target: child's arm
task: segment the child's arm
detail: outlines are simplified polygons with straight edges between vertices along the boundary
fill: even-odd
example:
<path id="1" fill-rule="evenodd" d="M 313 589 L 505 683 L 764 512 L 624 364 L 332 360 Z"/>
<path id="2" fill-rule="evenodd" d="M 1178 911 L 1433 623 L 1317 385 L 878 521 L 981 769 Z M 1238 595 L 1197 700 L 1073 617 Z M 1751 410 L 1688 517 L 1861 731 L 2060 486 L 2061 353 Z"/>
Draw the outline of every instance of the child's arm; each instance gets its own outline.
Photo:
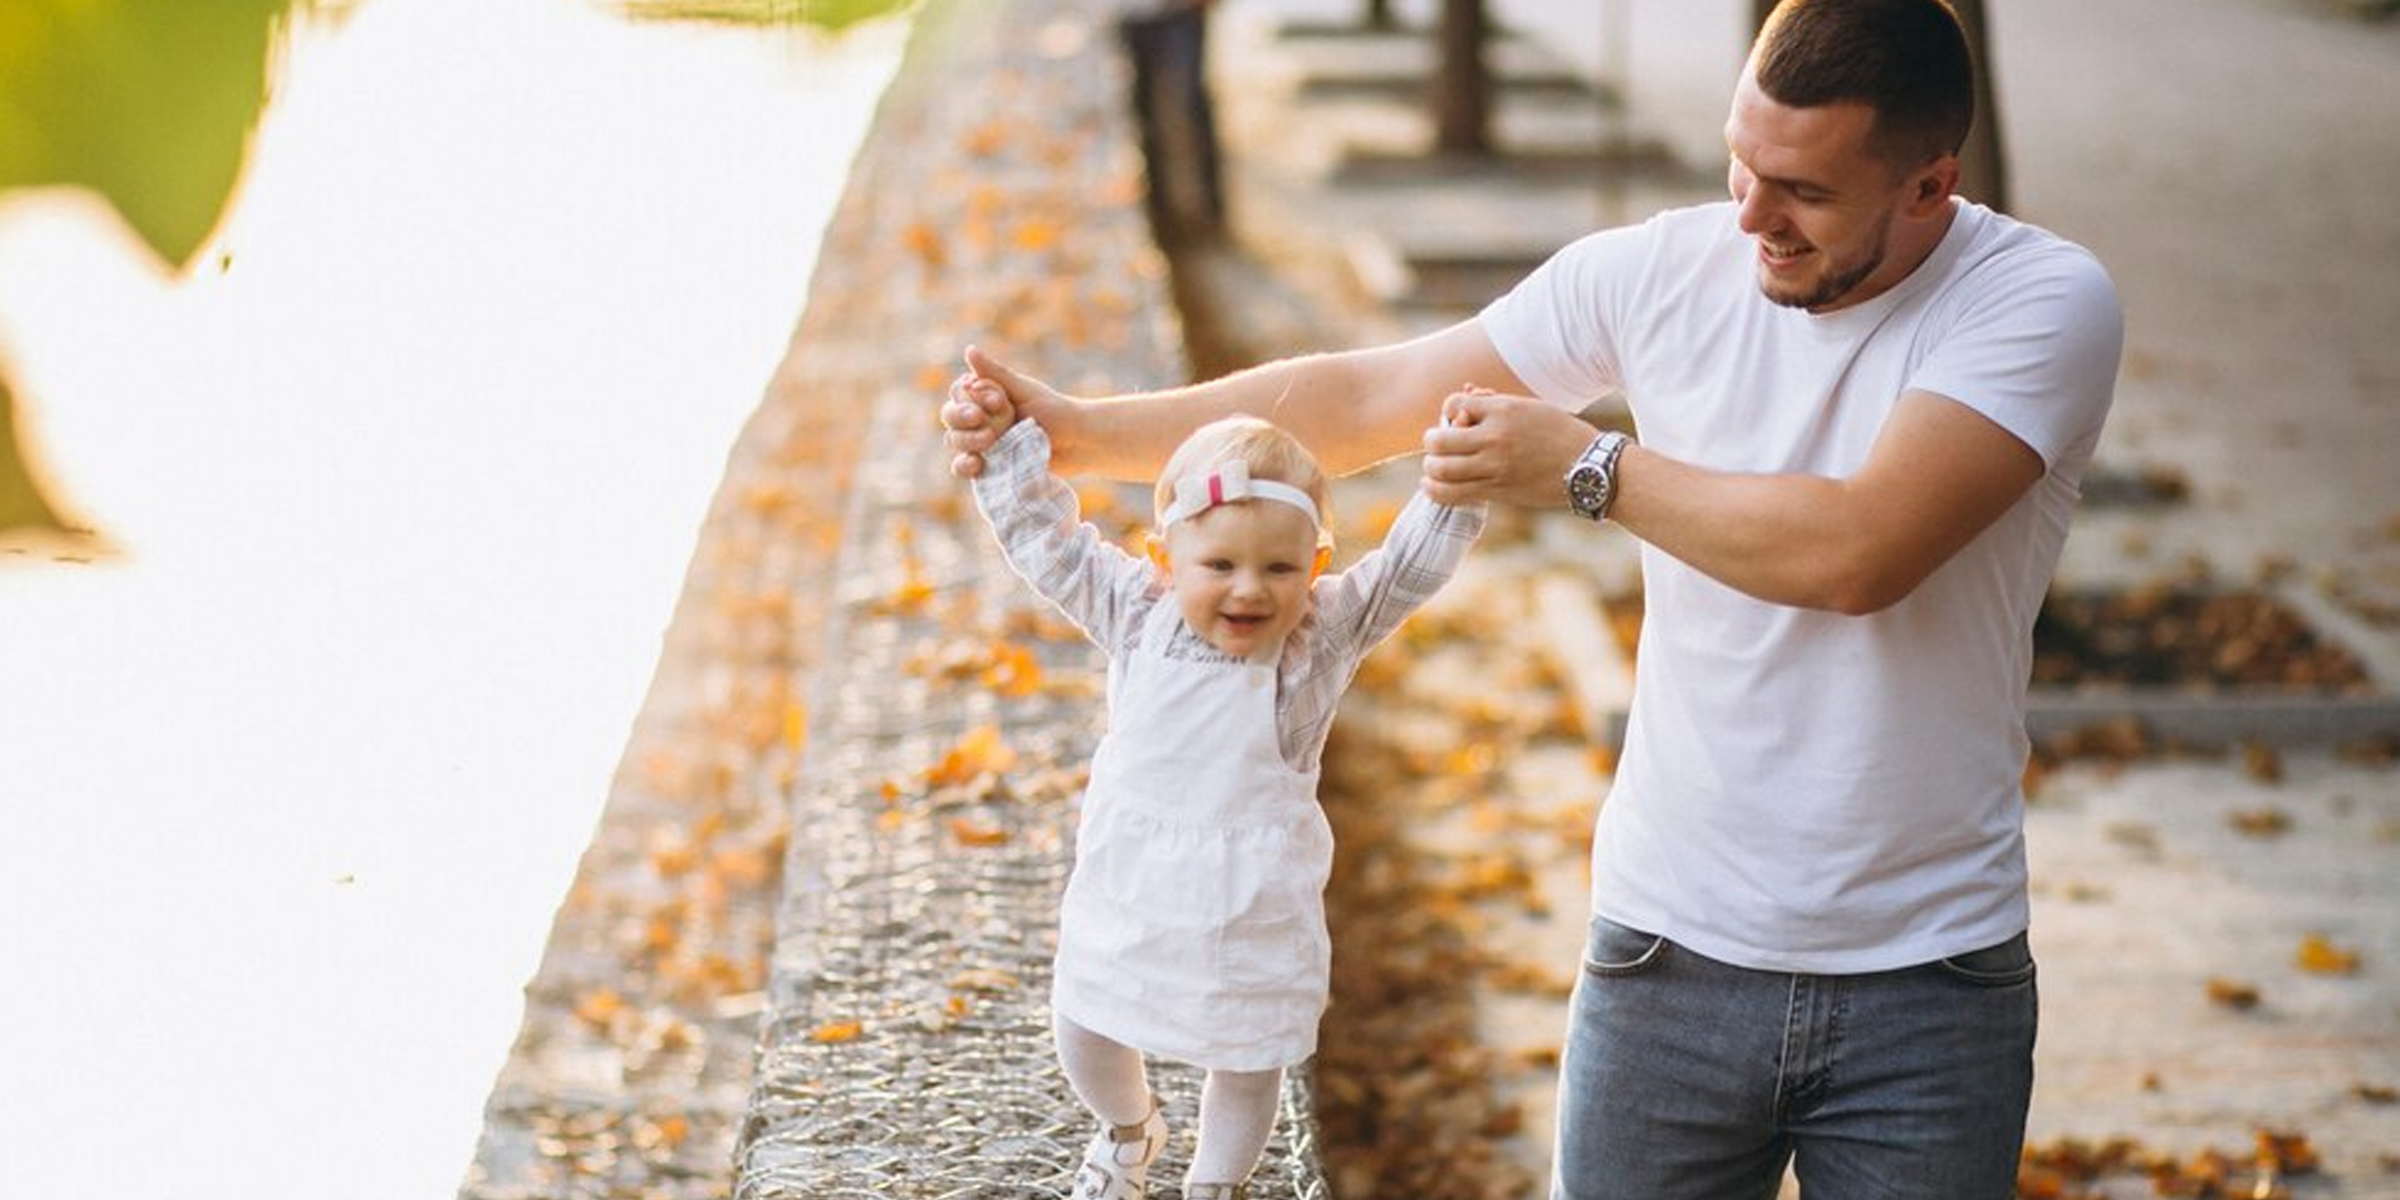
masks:
<path id="1" fill-rule="evenodd" d="M 1486 505 L 1480 502 L 1456 507 L 1433 502 L 1421 489 L 1413 495 L 1394 522 L 1382 545 L 1340 574 L 1319 580 L 1315 592 L 1321 628 L 1348 654 L 1362 657 L 1391 633 L 1448 581 L 1485 525 Z"/>
<path id="2" fill-rule="evenodd" d="M 1132 635 L 1159 592 L 1152 566 L 1113 545 L 1091 524 L 1082 520 L 1074 491 L 1049 471 L 1050 446 L 1045 432 L 1032 420 L 1018 420 L 986 454 L 986 470 L 972 481 L 975 498 L 1012 569 L 1104 649 L 1113 652 Z"/>

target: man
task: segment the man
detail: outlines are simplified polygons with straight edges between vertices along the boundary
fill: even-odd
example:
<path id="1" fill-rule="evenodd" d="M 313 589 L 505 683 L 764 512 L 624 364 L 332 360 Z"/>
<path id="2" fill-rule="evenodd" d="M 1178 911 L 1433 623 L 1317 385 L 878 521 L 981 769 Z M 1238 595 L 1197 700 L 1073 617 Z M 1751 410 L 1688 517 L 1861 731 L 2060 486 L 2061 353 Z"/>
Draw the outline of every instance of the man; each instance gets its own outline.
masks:
<path id="1" fill-rule="evenodd" d="M 1972 66 L 1954 14 L 1943 0 L 1785 0 L 1762 30 L 1737 86 L 1726 128 L 1730 199 L 1579 240 L 1470 322 L 1404 344 L 1277 362 L 1204 385 L 1098 405 L 1066 397 L 971 349 L 968 363 L 1052 432 L 1065 470 L 1142 477 L 1181 430 L 1229 411 L 1268 411 L 1342 471 L 1423 445 L 1428 490 L 1439 500 L 1498 499 L 1615 521 L 1642 541 L 1646 610 L 1628 738 L 1594 838 L 1594 916 L 1562 1063 L 1555 1197 L 1769 1198 L 1790 1161 L 1809 1197 L 2009 1198 L 2029 1103 L 2036 1010 L 2022 834 L 2023 709 L 2033 624 L 2111 398 L 2123 327 L 2112 284 L 2090 255 L 2055 237 L 1954 197 L 1958 150 L 1972 116 Z M 984 415 L 956 389 L 943 414 L 961 474 L 978 470 Z M 1569 414 L 1610 393 L 1626 397 L 1641 441 L 1594 431 Z"/>

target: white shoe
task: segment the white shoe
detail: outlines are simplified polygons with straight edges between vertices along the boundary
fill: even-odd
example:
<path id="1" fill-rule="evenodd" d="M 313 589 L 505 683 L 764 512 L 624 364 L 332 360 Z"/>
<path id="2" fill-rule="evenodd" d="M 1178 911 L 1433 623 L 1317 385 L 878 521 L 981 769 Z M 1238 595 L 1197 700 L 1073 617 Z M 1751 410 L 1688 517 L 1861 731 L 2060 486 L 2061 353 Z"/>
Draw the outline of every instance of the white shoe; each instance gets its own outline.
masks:
<path id="1" fill-rule="evenodd" d="M 1155 1096 L 1149 1113 L 1143 1121 L 1128 1125 L 1104 1125 L 1095 1135 L 1076 1174 L 1071 1200 L 1144 1200 L 1148 1168 L 1166 1142 L 1166 1123 Z"/>

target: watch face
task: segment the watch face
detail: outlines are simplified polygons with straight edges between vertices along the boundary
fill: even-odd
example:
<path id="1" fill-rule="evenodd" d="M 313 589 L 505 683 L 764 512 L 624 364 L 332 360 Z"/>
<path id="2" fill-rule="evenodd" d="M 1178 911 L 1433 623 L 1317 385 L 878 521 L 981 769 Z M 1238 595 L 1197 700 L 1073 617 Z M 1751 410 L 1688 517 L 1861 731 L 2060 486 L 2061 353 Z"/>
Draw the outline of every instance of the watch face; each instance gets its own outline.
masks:
<path id="1" fill-rule="evenodd" d="M 1596 512 L 1606 496 L 1606 482 L 1603 472 L 1596 464 L 1580 463 L 1570 471 L 1567 482 L 1571 506 L 1580 514 L 1588 516 Z"/>

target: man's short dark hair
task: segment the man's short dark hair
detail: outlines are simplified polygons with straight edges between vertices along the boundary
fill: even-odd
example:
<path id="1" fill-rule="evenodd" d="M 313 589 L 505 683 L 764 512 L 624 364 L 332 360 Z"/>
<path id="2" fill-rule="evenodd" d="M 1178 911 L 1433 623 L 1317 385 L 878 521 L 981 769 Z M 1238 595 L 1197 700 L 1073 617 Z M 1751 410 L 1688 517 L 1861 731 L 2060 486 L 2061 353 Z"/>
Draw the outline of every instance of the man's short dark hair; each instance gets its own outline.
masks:
<path id="1" fill-rule="evenodd" d="M 1783 0 L 1770 15 L 1754 45 L 1752 65 L 1756 82 L 1769 98 L 1789 107 L 1808 108 L 1843 102 L 1865 103 L 1875 114 L 1869 149 L 1903 171 L 1960 149 L 1974 117 L 1974 65 L 1962 27 L 1948 0 Z"/>

